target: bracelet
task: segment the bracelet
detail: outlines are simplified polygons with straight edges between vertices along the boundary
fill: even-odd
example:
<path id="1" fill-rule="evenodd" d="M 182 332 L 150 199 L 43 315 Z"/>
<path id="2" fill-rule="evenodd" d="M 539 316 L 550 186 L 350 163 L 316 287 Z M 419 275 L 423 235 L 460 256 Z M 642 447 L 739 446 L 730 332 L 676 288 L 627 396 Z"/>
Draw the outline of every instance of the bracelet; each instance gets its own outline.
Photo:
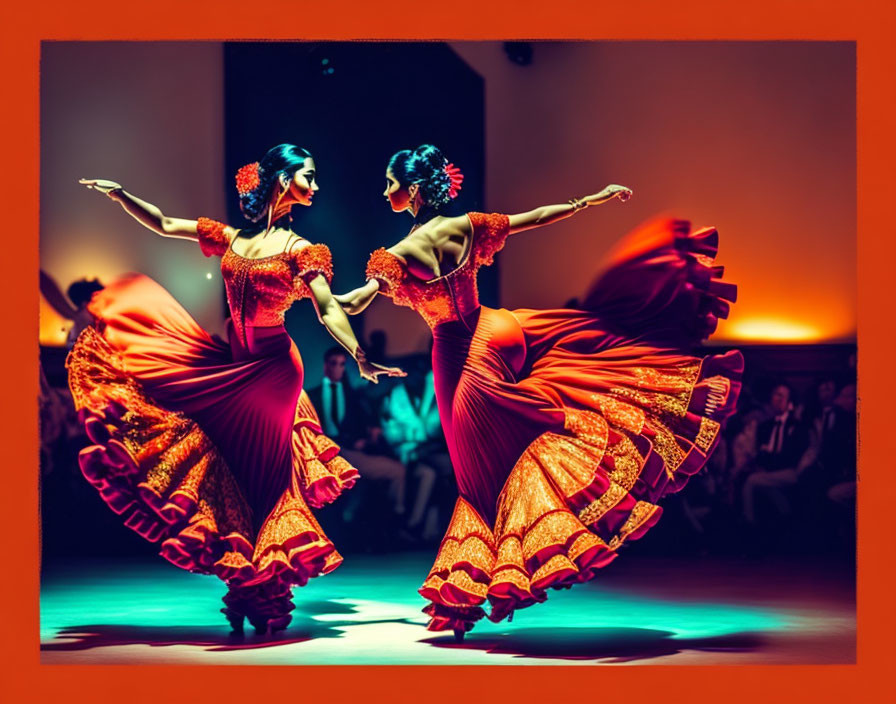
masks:
<path id="1" fill-rule="evenodd" d="M 355 350 L 353 357 L 354 359 L 359 365 L 367 361 L 366 354 L 362 348 L 358 345 Z"/>
<path id="2" fill-rule="evenodd" d="M 572 207 L 574 213 L 589 206 L 588 203 L 578 198 L 571 198 L 568 202 Z"/>

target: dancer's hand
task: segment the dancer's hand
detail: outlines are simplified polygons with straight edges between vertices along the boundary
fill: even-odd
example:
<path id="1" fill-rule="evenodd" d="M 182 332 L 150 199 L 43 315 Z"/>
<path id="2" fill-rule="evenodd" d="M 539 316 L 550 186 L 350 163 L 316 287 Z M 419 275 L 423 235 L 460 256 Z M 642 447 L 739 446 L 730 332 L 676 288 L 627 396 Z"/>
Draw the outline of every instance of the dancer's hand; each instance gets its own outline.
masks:
<path id="1" fill-rule="evenodd" d="M 370 362 L 365 359 L 359 359 L 358 362 L 359 373 L 362 378 L 373 383 L 378 383 L 378 377 L 384 374 L 390 377 L 407 377 L 406 372 L 396 367 L 389 367 Z"/>
<path id="2" fill-rule="evenodd" d="M 113 181 L 101 179 L 82 179 L 79 179 L 79 183 L 86 186 L 89 189 L 96 190 L 108 196 L 113 192 L 122 190 L 121 185 Z"/>
<path id="3" fill-rule="evenodd" d="M 599 194 L 595 198 L 595 202 L 602 202 L 613 198 L 617 198 L 622 202 L 627 201 L 632 195 L 632 190 L 624 186 L 615 184 L 610 184 Z"/>

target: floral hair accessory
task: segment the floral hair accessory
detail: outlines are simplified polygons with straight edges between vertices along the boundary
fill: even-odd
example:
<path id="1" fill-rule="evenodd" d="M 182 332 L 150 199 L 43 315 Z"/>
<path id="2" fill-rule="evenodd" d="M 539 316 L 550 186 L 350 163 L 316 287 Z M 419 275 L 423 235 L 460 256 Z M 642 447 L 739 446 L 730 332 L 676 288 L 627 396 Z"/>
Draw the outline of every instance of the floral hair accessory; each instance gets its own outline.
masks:
<path id="1" fill-rule="evenodd" d="M 245 195 L 252 192 L 260 185 L 259 162 L 253 162 L 242 167 L 238 170 L 235 177 L 237 190 L 240 195 Z"/>
<path id="2" fill-rule="evenodd" d="M 449 190 L 449 196 L 451 199 L 455 199 L 461 189 L 461 187 L 464 177 L 460 169 L 451 163 L 446 163 L 444 170 L 450 181 Z"/>

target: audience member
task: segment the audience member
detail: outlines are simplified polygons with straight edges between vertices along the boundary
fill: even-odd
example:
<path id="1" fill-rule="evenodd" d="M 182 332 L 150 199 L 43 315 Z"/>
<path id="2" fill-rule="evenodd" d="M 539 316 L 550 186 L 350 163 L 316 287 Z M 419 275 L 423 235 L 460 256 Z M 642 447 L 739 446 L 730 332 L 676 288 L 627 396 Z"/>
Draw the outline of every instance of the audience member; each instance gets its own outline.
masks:
<path id="1" fill-rule="evenodd" d="M 856 384 L 847 384 L 840 391 L 834 401 L 832 411 L 820 428 L 819 459 L 820 468 L 828 487 L 826 493 L 827 497 L 836 504 L 852 509 L 854 505 L 856 494 Z"/>
<path id="2" fill-rule="evenodd" d="M 385 437 L 395 450 L 400 460 L 409 467 L 417 481 L 418 490 L 407 521 L 408 530 L 426 540 L 440 533 L 439 512 L 443 517 L 451 510 L 456 494 L 454 487 L 453 472 L 444 437 L 434 391 L 433 376 L 427 359 L 423 369 L 407 369 L 408 377 L 399 381 L 384 400 L 382 408 L 382 424 Z M 431 505 L 432 494 L 438 480 L 440 487 L 435 505 Z"/>
<path id="3" fill-rule="evenodd" d="M 62 293 L 57 283 L 42 269 L 39 274 L 39 284 L 41 293 L 49 305 L 62 317 L 72 321 L 72 325 L 67 334 L 66 347 L 71 348 L 83 329 L 93 322 L 92 316 L 88 311 L 87 306 L 94 293 L 103 289 L 103 285 L 96 279 L 80 279 L 72 283 L 67 290 L 67 298 Z"/>
<path id="4" fill-rule="evenodd" d="M 757 426 L 758 451 L 755 462 L 755 468 L 745 479 L 742 491 L 742 515 L 748 523 L 755 523 L 755 495 L 760 492 L 768 496 L 774 503 L 781 514 L 790 513 L 790 505 L 781 490 L 796 485 L 804 471 L 812 464 L 813 458 L 806 453 L 809 448 L 809 436 L 807 428 L 796 416 L 790 386 L 778 383 L 772 390 L 769 405 L 770 418 Z"/>
<path id="5" fill-rule="evenodd" d="M 381 429 L 372 418 L 361 393 L 349 385 L 345 375 L 347 354 L 340 346 L 328 349 L 324 356 L 324 377 L 321 385 L 308 390 L 308 394 L 319 415 L 324 432 L 341 446 L 341 455 L 359 470 L 362 478 L 386 482 L 393 512 L 400 515 L 405 513 L 406 468 L 402 463 L 387 455 L 389 447 L 383 442 Z M 358 502 L 354 501 L 346 505 L 345 518 L 349 521 Z"/>

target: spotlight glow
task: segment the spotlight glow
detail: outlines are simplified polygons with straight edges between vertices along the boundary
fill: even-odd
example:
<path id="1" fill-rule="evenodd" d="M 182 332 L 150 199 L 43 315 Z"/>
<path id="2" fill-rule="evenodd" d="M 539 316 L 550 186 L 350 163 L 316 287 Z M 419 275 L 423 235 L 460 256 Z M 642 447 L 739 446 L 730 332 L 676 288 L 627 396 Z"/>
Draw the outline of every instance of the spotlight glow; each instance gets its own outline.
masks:
<path id="1" fill-rule="evenodd" d="M 727 326 L 729 334 L 736 339 L 771 342 L 816 342 L 825 338 L 824 332 L 810 324 L 803 321 L 768 317 L 766 318 L 752 318 L 742 319 L 731 323 Z"/>

